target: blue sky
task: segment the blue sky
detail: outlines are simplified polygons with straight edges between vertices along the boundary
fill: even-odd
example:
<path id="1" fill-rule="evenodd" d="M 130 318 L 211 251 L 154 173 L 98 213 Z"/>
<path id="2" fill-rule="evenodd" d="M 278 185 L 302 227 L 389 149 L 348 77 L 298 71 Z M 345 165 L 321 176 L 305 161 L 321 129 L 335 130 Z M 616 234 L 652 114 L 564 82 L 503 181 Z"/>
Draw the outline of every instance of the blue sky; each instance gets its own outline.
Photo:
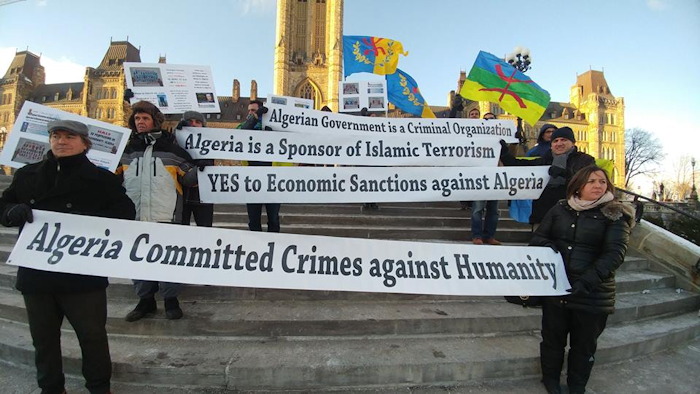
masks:
<path id="1" fill-rule="evenodd" d="M 430 105 L 446 105 L 448 91 L 455 89 L 460 70 L 469 70 L 479 49 L 503 56 L 519 45 L 529 47 L 533 55 L 533 69 L 527 73 L 551 94 L 553 100 L 568 102 L 570 88 L 577 75 L 591 68 L 604 71 L 613 95 L 626 98 L 626 128 L 639 127 L 652 131 L 659 136 L 671 158 L 695 153 L 700 145 L 700 128 L 694 116 L 700 103 L 696 90 L 700 84 L 700 0 L 596 0 L 574 1 L 532 0 L 527 2 L 512 0 L 473 1 L 469 0 L 345 0 L 344 33 L 348 35 L 370 35 L 393 38 L 402 42 L 410 55 L 401 59 L 399 67 L 413 76 Z M 98 66 L 112 36 L 115 41 L 127 39 L 141 49 L 142 62 L 155 62 L 160 54 L 166 54 L 169 64 L 211 64 L 218 94 L 230 95 L 234 77 L 241 82 L 242 94 L 247 95 L 251 79 L 257 80 L 259 95 L 267 95 L 272 90 L 276 0 L 151 0 L 147 1 L 27 0 L 0 7 L 0 68 L 4 72 L 16 48 L 41 53 L 49 82 L 82 81 L 85 66 Z"/>

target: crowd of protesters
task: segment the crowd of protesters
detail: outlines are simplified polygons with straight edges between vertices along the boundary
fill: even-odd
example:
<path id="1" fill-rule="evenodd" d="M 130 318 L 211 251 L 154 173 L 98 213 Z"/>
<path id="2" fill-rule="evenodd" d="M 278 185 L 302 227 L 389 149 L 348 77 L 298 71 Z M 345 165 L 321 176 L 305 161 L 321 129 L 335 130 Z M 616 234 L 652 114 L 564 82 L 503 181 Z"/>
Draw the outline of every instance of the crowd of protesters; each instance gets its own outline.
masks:
<path id="1" fill-rule="evenodd" d="M 614 311 L 615 271 L 623 261 L 635 215 L 632 206 L 618 202 L 613 195 L 613 187 L 606 172 L 596 166 L 593 157 L 577 150 L 573 130 L 546 124 L 540 130 L 537 143 L 527 154 L 535 159 L 516 158 L 504 141 L 499 160 L 506 166 L 549 165 L 550 180 L 540 198 L 534 201 L 530 220 L 534 232 L 530 245 L 550 247 L 562 256 L 572 288 L 570 296 L 546 298 L 543 303 L 541 358 L 543 384 L 548 393 L 559 393 L 567 337 L 570 344 L 567 379 L 570 393 L 584 392 L 595 358 L 597 338 L 605 328 L 608 315 Z M 86 124 L 74 121 L 55 121 L 48 124 L 50 150 L 43 161 L 23 167 L 16 172 L 11 184 L 0 196 L 0 224 L 20 227 L 33 220 L 32 210 L 37 209 L 74 214 L 160 223 L 189 224 L 192 214 L 198 226 L 212 227 L 214 206 L 200 202 L 196 172 L 214 164 L 211 160 L 194 160 L 177 143 L 173 134 L 163 129 L 165 118 L 157 106 L 144 100 L 132 105 L 128 123 L 132 133 L 115 174 L 99 168 L 86 158 L 91 145 Z M 61 360 L 60 328 L 65 316 L 75 329 L 82 350 L 85 386 L 92 393 L 110 393 L 111 363 L 106 328 L 107 278 L 75 274 L 56 273 L 19 267 L 16 286 L 23 294 L 36 355 L 37 381 L 43 393 L 63 393 L 65 381 Z M 166 319 L 177 320 L 185 316 L 178 300 L 183 284 L 155 281 L 133 280 L 138 303 L 125 317 L 129 323 L 154 316 L 157 310 L 156 293 L 162 294 Z M 474 245 L 501 245 L 496 236 L 499 214 L 499 201 L 472 201 L 471 232 Z M 250 231 L 262 231 L 261 217 L 263 205 L 267 211 L 267 231 L 280 232 L 280 204 L 246 204 Z M 262 116 L 266 110 L 262 101 L 250 102 L 247 118 L 238 128 L 249 130 L 262 130 Z M 200 112 L 186 111 L 177 127 L 206 127 L 206 118 Z M 453 105 L 452 117 L 463 110 L 461 100 Z M 480 118 L 479 109 L 469 110 L 469 118 Z M 270 162 L 248 162 L 253 166 L 270 166 Z M 487 121 L 497 117 L 487 112 L 482 118 Z M 375 210 L 377 204 L 367 203 Z"/>

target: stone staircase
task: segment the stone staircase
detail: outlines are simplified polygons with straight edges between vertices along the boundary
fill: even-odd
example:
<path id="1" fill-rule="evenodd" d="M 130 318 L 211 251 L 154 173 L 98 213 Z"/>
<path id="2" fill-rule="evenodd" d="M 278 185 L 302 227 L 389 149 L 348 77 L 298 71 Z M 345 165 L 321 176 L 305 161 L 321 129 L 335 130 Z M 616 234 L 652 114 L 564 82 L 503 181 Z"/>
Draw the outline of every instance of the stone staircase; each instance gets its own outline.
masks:
<path id="1" fill-rule="evenodd" d="M 520 378 L 539 374 L 540 311 L 508 304 L 499 297 L 464 297 L 187 286 L 180 298 L 186 316 L 178 322 L 165 319 L 160 301 L 157 317 L 128 324 L 123 318 L 137 302 L 130 281 L 113 278 L 109 287 L 108 324 L 115 381 L 144 386 L 169 386 L 176 392 L 183 387 L 247 390 L 288 390 L 315 391 L 372 389 L 382 391 L 411 387 L 448 386 L 478 379 Z M 618 290 L 617 312 L 611 317 L 599 345 L 597 369 L 608 363 L 644 356 L 700 337 L 699 294 L 676 289 L 676 279 L 672 274 L 660 272 L 655 264 L 632 249 L 617 276 Z M 379 210 L 363 211 L 360 205 L 282 205 L 282 228 L 284 232 L 367 238 L 454 242 L 469 240 L 469 211 L 460 211 L 458 203 L 410 204 L 381 204 Z M 21 294 L 12 288 L 17 268 L 1 263 L 0 268 L 0 360 L 33 367 L 33 351 Z M 80 375 L 80 348 L 67 321 L 63 333 L 64 367 L 68 373 Z M 529 227 L 511 221 L 503 210 L 497 236 L 508 244 L 522 244 L 529 238 Z M 245 206 L 216 206 L 216 227 L 246 229 Z M 0 230 L 0 260 L 5 262 L 16 236 L 16 228 Z M 0 177 L 0 189 L 7 186 L 10 178 Z"/>

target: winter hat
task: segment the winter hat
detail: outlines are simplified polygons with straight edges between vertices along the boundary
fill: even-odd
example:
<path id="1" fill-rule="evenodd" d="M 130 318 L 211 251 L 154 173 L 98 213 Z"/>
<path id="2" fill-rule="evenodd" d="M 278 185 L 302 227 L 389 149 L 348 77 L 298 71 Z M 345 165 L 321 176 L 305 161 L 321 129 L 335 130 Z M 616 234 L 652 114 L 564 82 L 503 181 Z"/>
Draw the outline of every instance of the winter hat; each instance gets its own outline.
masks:
<path id="1" fill-rule="evenodd" d="M 552 134 L 551 139 L 553 141 L 557 138 L 564 138 L 569 140 L 573 142 L 574 143 L 576 142 L 573 131 L 571 128 L 567 127 L 557 128 Z"/>
<path id="2" fill-rule="evenodd" d="M 134 118 L 137 113 L 144 113 L 148 114 L 152 117 L 154 124 L 154 130 L 160 130 L 165 120 L 164 114 L 153 104 L 149 102 L 145 101 L 140 101 L 132 105 L 132 113 L 129 119 L 128 123 L 131 130 L 135 133 L 137 129 L 136 128 L 135 122 Z"/>
<path id="3" fill-rule="evenodd" d="M 48 123 L 48 133 L 50 134 L 56 131 L 68 131 L 68 132 L 86 137 L 88 137 L 88 127 L 84 124 L 80 122 L 71 120 L 56 120 Z"/>
<path id="4" fill-rule="evenodd" d="M 182 120 L 186 121 L 193 120 L 197 120 L 201 122 L 203 126 L 206 126 L 206 121 L 205 117 L 202 113 L 195 111 L 186 111 L 183 115 Z"/>

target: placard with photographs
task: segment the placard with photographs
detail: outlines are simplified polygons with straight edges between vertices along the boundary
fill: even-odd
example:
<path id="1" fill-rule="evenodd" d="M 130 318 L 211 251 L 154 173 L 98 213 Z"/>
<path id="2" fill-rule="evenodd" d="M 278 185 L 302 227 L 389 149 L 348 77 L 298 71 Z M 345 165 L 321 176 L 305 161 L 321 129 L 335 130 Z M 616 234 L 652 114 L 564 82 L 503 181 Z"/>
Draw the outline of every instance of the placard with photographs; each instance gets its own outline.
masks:
<path id="1" fill-rule="evenodd" d="M 73 120 L 81 122 L 87 125 L 92 147 L 87 153 L 87 157 L 96 165 L 114 172 L 119 164 L 120 159 L 131 133 L 129 129 L 44 106 L 29 101 L 25 101 L 6 142 L 0 157 L 0 163 L 14 168 L 20 168 L 25 165 L 41 161 L 50 148 L 47 124 L 54 120 Z"/>
<path id="2" fill-rule="evenodd" d="M 271 103 L 280 105 L 291 106 L 298 108 L 309 109 L 314 109 L 314 100 L 302 98 L 288 96 L 272 95 L 267 95 L 267 103 Z"/>
<path id="3" fill-rule="evenodd" d="M 388 110 L 387 89 L 386 80 L 376 81 L 340 81 L 339 98 L 339 112 L 358 112 L 363 108 L 367 108 L 368 111 L 383 112 Z"/>
<path id="4" fill-rule="evenodd" d="M 159 63 L 153 64 L 126 62 L 124 66 L 127 88 L 131 89 L 135 96 L 130 100 L 132 104 L 141 100 L 149 101 L 155 105 L 165 114 L 179 114 L 190 110 L 205 113 L 220 113 L 220 108 L 214 87 L 214 83 L 210 66 L 181 65 L 163 64 Z"/>

